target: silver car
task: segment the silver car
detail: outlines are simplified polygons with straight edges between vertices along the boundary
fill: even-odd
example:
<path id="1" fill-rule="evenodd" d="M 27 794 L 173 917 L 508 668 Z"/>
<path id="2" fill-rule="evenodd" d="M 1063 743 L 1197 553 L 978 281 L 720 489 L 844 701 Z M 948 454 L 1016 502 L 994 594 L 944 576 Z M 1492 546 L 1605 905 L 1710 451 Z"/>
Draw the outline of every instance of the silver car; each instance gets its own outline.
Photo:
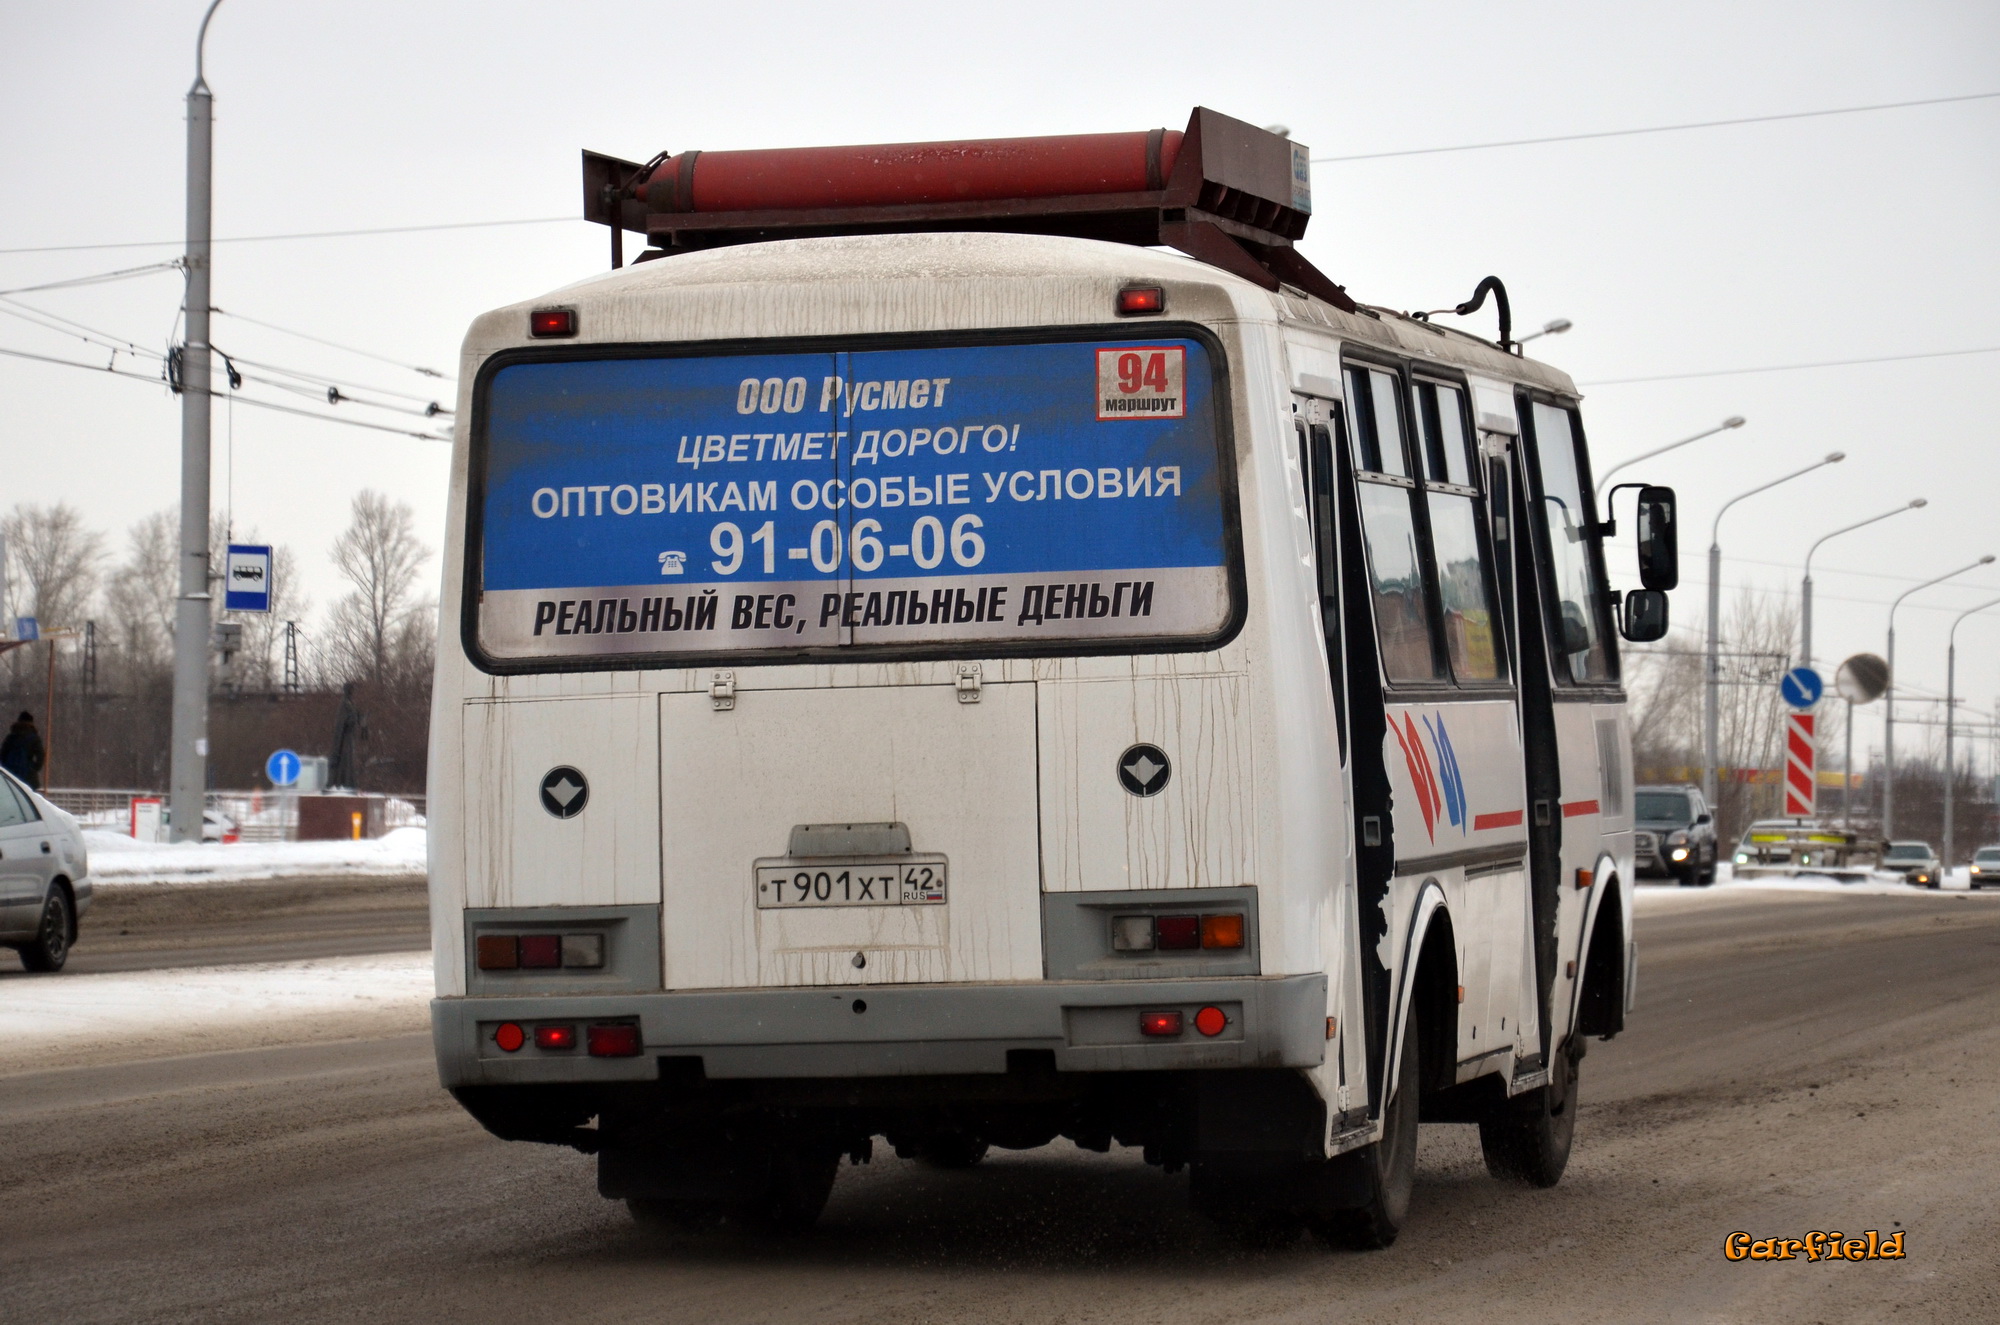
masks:
<path id="1" fill-rule="evenodd" d="M 0 943 L 14 947 L 29 971 L 50 972 L 61 970 L 76 938 L 79 918 L 88 909 L 92 893 L 85 842 L 77 821 L 8 774 L 0 773 Z"/>

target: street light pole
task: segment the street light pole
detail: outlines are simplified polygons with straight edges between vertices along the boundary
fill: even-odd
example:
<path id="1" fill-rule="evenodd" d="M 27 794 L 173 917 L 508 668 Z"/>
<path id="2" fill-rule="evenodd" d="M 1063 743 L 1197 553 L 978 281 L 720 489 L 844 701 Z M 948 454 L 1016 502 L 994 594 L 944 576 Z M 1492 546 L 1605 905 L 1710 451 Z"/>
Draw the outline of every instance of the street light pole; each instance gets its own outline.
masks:
<path id="1" fill-rule="evenodd" d="M 1894 826 L 1894 704 L 1897 676 L 1895 658 L 1896 649 L 1895 616 L 1903 601 L 1913 594 L 1995 561 L 1995 555 L 1987 554 L 1974 562 L 1906 590 L 1893 601 L 1889 612 L 1886 646 L 1888 679 L 1884 694 L 1884 766 L 1881 833 L 1884 839 L 1892 838 Z"/>
<path id="2" fill-rule="evenodd" d="M 1808 668 L 1813 666 L 1812 609 L 1812 586 L 1811 565 L 1814 554 L 1824 542 L 1904 512 L 1925 507 L 1928 499 L 1919 497 L 1906 504 L 1831 532 L 1813 543 L 1806 556 L 1801 599 L 1802 665 Z"/>
<path id="3" fill-rule="evenodd" d="M 1746 421 L 1742 415 L 1728 417 L 1718 425 L 1618 463 L 1599 477 L 1596 494 L 1599 508 L 1603 509 L 1603 497 L 1611 476 L 1622 469 L 1726 430 L 1740 428 Z"/>
<path id="4" fill-rule="evenodd" d="M 1939 887 L 1950 873 L 1954 857 L 1955 766 L 1954 760 L 1955 670 L 1955 636 L 1958 626 L 1968 617 L 2000 605 L 2000 597 L 1962 613 L 1954 620 L 1948 639 L 1947 690 L 1946 700 L 1947 708 L 1945 739 L 1945 775 L 1943 833 L 1943 854 Z"/>
<path id="5" fill-rule="evenodd" d="M 1707 638 L 1704 707 L 1704 796 L 1712 806 L 1718 803 L 1719 729 L 1719 693 L 1720 571 L 1719 524 L 1724 514 L 1737 503 L 1821 468 L 1845 460 L 1844 452 L 1834 451 L 1821 460 L 1741 493 L 1722 504 L 1714 517 L 1708 560 Z"/>
<path id="6" fill-rule="evenodd" d="M 203 18 L 197 40 L 197 71 L 187 97 L 186 255 L 185 340 L 181 356 L 182 451 L 179 594 L 176 607 L 169 799 L 173 841 L 201 841 L 207 761 L 208 659 L 211 606 L 209 552 L 210 457 L 210 270 L 212 178 L 212 95 L 203 75 L 203 49 L 210 20 L 222 0 L 212 0 Z"/>

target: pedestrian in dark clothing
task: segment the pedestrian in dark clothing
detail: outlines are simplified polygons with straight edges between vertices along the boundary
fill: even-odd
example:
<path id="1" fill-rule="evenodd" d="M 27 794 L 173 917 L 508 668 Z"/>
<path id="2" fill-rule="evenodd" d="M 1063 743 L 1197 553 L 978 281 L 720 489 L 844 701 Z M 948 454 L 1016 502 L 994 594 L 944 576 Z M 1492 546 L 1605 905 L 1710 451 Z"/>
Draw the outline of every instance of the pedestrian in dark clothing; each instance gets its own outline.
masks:
<path id="1" fill-rule="evenodd" d="M 41 775 L 45 760 L 45 751 L 42 739 L 34 724 L 31 713 L 22 711 L 4 739 L 0 739 L 0 766 L 32 789 L 41 790 Z"/>

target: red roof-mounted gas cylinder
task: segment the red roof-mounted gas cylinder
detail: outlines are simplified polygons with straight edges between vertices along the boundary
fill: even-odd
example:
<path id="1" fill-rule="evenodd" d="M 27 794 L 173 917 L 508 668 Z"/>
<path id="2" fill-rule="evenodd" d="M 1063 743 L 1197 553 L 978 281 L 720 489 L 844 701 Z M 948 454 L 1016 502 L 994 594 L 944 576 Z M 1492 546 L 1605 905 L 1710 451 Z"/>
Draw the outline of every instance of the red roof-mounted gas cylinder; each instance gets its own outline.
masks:
<path id="1" fill-rule="evenodd" d="M 994 231 L 1066 236 L 1128 244 L 1168 246 L 1273 290 L 1285 282 L 1353 312 L 1351 299 L 1295 250 L 1311 213 L 1309 156 L 1303 144 L 1205 108 L 1196 108 L 1183 132 L 1171 130 L 856 146 L 664 153 L 644 165 L 585 151 L 583 162 L 585 217 L 612 228 L 613 265 L 622 263 L 622 231 L 641 231 L 653 246 L 641 260 L 736 244 L 826 236 L 947 231 Z"/>
<path id="2" fill-rule="evenodd" d="M 1143 192 L 1164 189 L 1185 135 L 1174 130 L 1142 132 L 856 146 L 682 153 L 659 163 L 635 191 L 652 213 L 839 209 Z"/>

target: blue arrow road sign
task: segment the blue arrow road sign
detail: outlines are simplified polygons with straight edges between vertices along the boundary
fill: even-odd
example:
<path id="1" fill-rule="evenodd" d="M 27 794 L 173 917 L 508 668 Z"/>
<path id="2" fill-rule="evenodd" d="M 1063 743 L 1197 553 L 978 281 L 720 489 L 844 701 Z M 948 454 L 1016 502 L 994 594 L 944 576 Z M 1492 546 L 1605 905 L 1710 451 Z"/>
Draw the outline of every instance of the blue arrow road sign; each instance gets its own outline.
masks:
<path id="1" fill-rule="evenodd" d="M 267 777 L 272 784 L 279 787 L 291 786 L 297 782 L 301 769 L 301 759 L 294 751 L 280 748 L 268 757 L 265 767 Z"/>
<path id="2" fill-rule="evenodd" d="M 1815 670 L 1805 667 L 1797 667 L 1788 671 L 1782 679 L 1780 688 L 1783 699 L 1790 706 L 1797 709 L 1810 709 L 1821 699 L 1824 691 L 1824 680 Z"/>

